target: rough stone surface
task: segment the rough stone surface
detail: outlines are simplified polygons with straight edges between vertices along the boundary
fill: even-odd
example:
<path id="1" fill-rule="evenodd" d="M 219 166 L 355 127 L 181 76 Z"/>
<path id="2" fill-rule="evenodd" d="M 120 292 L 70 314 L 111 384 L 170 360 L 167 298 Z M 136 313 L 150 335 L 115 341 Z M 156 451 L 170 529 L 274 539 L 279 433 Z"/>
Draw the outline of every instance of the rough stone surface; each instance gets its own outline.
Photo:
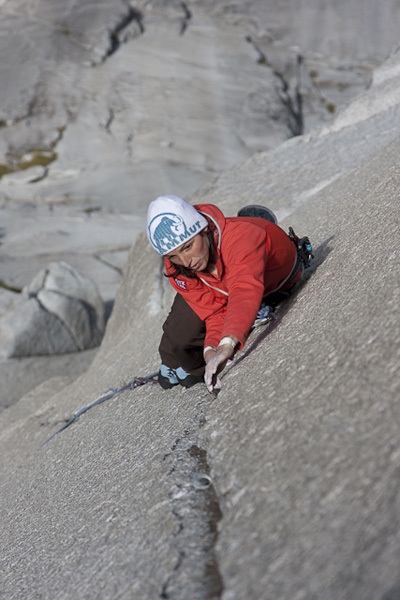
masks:
<path id="1" fill-rule="evenodd" d="M 36 275 L 30 284 L 23 289 L 21 297 L 0 319 L 0 346 L 3 359 L 35 355 L 58 354 L 82 351 L 99 345 L 104 331 L 105 323 L 103 302 L 94 283 L 64 262 L 51 264 Z"/>
<path id="2" fill-rule="evenodd" d="M 9 359 L 0 359 L 0 379 L 1 383 L 0 398 L 0 410 L 10 407 L 14 404 L 21 398 L 46 380 L 58 377 L 65 377 L 70 383 L 83 373 L 87 371 L 97 352 L 97 348 L 88 350 L 66 354 L 25 357 Z"/>
<path id="3" fill-rule="evenodd" d="M 111 386 L 118 389 L 134 376 L 154 372 L 158 366 L 157 344 L 172 295 L 158 259 L 141 234 L 132 248 L 103 341 L 89 370 L 71 384 L 63 376 L 46 382 L 1 414 L 1 595 L 11 599 L 40 598 L 168 598 L 176 600 L 342 599 L 387 600 L 398 596 L 400 539 L 399 475 L 400 363 L 399 161 L 400 139 L 395 117 L 400 106 L 399 57 L 396 53 L 375 77 L 376 84 L 330 126 L 250 159 L 195 194 L 197 200 L 219 200 L 226 214 L 234 214 L 248 193 L 259 204 L 267 198 L 272 209 L 281 215 L 281 225 L 311 236 L 317 256 L 305 282 L 286 304 L 282 304 L 272 325 L 252 333 L 245 348 L 222 377 L 223 389 L 215 399 L 204 386 L 166 391 L 150 385 L 127 391 L 85 413 L 77 422 L 41 446 L 77 409 L 99 398 Z M 208 475 L 212 484 L 203 490 L 196 487 L 197 476 Z"/>

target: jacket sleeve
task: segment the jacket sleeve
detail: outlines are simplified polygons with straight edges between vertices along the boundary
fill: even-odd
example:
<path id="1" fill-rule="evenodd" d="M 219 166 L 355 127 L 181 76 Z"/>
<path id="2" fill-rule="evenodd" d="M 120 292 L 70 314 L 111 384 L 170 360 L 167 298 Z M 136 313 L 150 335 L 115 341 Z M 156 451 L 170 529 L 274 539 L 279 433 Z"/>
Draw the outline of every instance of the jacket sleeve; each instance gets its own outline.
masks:
<path id="1" fill-rule="evenodd" d="M 229 295 L 227 306 L 222 310 L 210 315 L 206 321 L 206 336 L 205 345 L 217 345 L 222 337 L 229 335 L 233 335 L 238 338 L 240 343 L 239 347 L 243 347 L 245 341 L 259 309 L 264 293 L 264 281 L 267 257 L 267 236 L 264 230 L 257 227 L 246 229 L 247 235 L 243 237 L 243 227 L 238 223 L 231 227 L 229 234 L 224 238 L 221 250 L 222 260 L 225 266 L 224 282 Z"/>

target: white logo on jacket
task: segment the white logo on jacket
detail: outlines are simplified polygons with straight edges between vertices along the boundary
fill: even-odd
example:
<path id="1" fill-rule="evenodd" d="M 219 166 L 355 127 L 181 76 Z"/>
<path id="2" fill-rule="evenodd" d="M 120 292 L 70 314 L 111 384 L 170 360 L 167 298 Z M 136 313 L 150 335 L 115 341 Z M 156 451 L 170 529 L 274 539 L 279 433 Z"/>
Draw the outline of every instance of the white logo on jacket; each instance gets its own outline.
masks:
<path id="1" fill-rule="evenodd" d="M 176 278 L 174 280 L 177 286 L 181 289 L 186 291 L 187 289 L 186 281 L 181 280 Z"/>

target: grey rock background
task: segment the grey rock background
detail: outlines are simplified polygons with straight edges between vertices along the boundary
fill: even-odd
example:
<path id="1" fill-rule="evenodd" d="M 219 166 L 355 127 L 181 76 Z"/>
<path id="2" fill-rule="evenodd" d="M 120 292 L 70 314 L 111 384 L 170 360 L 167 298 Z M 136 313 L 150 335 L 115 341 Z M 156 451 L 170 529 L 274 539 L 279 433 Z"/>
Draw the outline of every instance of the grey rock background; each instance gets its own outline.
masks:
<path id="1" fill-rule="evenodd" d="M 126 392 L 91 410 L 43 447 L 42 443 L 79 408 L 100 397 L 111 386 L 118 388 L 135 376 L 153 372 L 158 367 L 157 346 L 161 328 L 172 298 L 158 258 L 141 234 L 132 246 L 104 338 L 89 370 L 73 382 L 66 376 L 48 380 L 1 414 L 1 594 L 8 599 L 37 598 L 206 599 L 337 599 L 387 600 L 398 596 L 400 455 L 399 432 L 400 361 L 399 160 L 400 55 L 396 52 L 375 72 L 370 88 L 344 109 L 332 123 L 244 161 L 190 195 L 191 201 L 218 201 L 226 214 L 234 214 L 249 196 L 256 204 L 268 198 L 282 225 L 310 235 L 317 255 L 306 281 L 280 310 L 273 325 L 254 333 L 223 379 L 223 389 L 215 399 L 203 387 L 166 391 L 150 385 Z M 195 484 L 202 472 L 210 477 L 212 485 L 200 491 Z"/>

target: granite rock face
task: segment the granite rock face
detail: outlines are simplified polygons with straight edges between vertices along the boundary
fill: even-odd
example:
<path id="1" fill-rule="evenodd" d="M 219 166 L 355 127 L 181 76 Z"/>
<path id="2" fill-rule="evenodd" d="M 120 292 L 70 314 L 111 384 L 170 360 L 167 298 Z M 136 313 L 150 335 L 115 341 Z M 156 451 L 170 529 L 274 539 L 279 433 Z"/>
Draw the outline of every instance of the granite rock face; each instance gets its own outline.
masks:
<path id="1" fill-rule="evenodd" d="M 281 226 L 311 237 L 316 257 L 305 281 L 287 303 L 280 306 L 274 325 L 252 333 L 245 347 L 222 377 L 222 390 L 216 399 L 203 386 L 165 391 L 152 384 L 129 390 L 131 377 L 155 372 L 159 364 L 156 345 L 173 296 L 158 259 L 142 233 L 132 248 L 103 341 L 89 370 L 72 383 L 63 376 L 46 382 L 1 414 L 1 595 L 15 600 L 31 598 L 95 598 L 200 600 L 339 599 L 385 600 L 399 596 L 398 560 L 400 549 L 400 447 L 398 429 L 400 418 L 400 326 L 399 129 L 395 126 L 400 104 L 400 55 L 395 52 L 375 74 L 371 88 L 327 127 L 289 141 L 273 151 L 260 154 L 227 171 L 190 198 L 197 201 L 217 201 L 227 215 L 233 215 L 249 196 L 258 204 L 267 203 L 279 217 Z M 43 443 L 81 407 L 102 397 L 110 387 L 129 389 L 92 409 L 42 447 Z"/>
<path id="2" fill-rule="evenodd" d="M 61 354 L 81 351 L 99 346 L 105 329 L 104 304 L 94 283 L 66 263 L 60 262 L 51 264 L 36 275 L 29 285 L 24 288 L 20 297 L 11 310 L 6 311 L 0 319 L 0 347 L 3 358 L 12 358 L 38 355 Z"/>
<path id="3" fill-rule="evenodd" d="M 287 138 L 332 120 L 338 110 L 368 85 L 373 67 L 380 63 L 398 41 L 397 0 L 387 0 L 377 8 L 374 0 L 339 1 L 332 8 L 321 0 L 286 3 L 255 0 L 241 2 L 156 0 L 99 2 L 67 0 L 63 2 L 15 0 L 0 2 L 0 143 L 1 277 L 9 286 L 24 287 L 39 270 L 51 262 L 64 260 L 96 281 L 105 301 L 114 299 L 130 245 L 143 228 L 146 204 L 161 193 L 190 194 L 226 169 L 258 152 L 275 148 Z"/>

